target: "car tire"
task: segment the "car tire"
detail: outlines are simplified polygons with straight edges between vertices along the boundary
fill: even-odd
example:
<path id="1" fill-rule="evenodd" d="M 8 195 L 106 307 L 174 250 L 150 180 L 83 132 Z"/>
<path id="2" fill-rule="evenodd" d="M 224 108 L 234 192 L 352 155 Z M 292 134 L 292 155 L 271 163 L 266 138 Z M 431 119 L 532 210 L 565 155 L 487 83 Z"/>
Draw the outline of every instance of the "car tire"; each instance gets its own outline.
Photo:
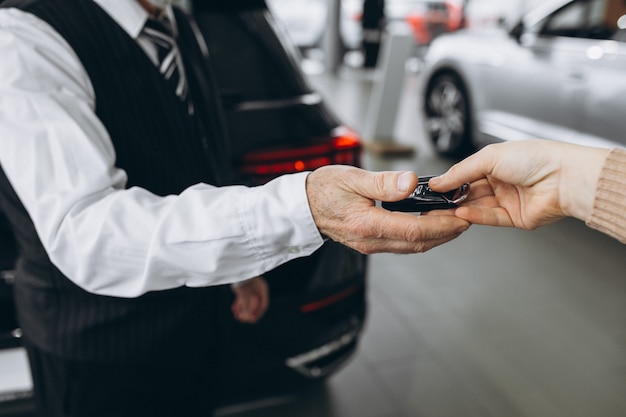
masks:
<path id="1" fill-rule="evenodd" d="M 434 76 L 428 85 L 424 99 L 425 127 L 437 153 L 442 156 L 459 158 L 469 155 L 475 148 L 472 141 L 471 132 L 471 122 L 469 102 L 465 87 L 459 77 L 452 73 L 442 73 Z"/>

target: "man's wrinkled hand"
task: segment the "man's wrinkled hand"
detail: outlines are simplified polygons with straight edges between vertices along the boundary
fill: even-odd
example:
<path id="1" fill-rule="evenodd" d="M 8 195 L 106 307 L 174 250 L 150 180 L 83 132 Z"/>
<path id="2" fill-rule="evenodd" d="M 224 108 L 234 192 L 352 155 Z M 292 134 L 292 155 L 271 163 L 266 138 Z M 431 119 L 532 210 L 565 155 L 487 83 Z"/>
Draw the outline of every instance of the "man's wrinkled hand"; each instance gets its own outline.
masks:
<path id="1" fill-rule="evenodd" d="M 432 213 L 427 216 L 417 216 L 413 214 L 388 211 L 375 205 L 375 201 L 397 201 L 408 197 L 417 185 L 417 174 L 410 172 L 372 172 L 349 166 L 326 166 L 313 171 L 307 178 L 307 194 L 313 218 L 318 228 L 323 235 L 365 254 L 384 252 L 397 253 L 417 253 L 426 251 L 456 238 L 469 227 L 470 223 L 454 216 Z"/>

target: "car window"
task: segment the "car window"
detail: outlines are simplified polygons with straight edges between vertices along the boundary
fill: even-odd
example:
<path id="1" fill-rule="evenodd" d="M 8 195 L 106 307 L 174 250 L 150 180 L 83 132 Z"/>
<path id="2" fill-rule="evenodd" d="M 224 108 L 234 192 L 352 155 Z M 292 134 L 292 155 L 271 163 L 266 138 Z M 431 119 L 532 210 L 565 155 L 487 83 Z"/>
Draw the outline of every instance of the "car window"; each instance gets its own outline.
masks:
<path id="1" fill-rule="evenodd" d="M 548 19 L 540 34 L 542 35 L 555 36 L 580 37 L 586 25 L 586 17 L 589 1 L 575 1 L 553 13 Z"/>
<path id="2" fill-rule="evenodd" d="M 626 29 L 626 0 L 578 0 L 570 3 L 557 11 L 550 16 L 540 33 L 546 36 L 559 36 L 596 39 L 614 39 L 618 37 L 623 40 L 623 34 L 619 33 L 622 29 Z"/>

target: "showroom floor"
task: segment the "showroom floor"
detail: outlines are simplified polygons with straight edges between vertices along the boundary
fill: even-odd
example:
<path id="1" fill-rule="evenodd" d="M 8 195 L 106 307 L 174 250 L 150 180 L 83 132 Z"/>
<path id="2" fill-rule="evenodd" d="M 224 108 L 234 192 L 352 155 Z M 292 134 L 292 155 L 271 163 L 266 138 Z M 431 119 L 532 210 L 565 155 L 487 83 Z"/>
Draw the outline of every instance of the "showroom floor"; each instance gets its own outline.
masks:
<path id="1" fill-rule="evenodd" d="M 567 220 L 533 232 L 475 226 L 457 240 L 421 255 L 373 255 L 370 264 L 369 320 L 359 349 L 353 360 L 326 383 L 296 397 L 282 398 L 220 410 L 218 415 L 224 417 L 487 417 L 626 417 L 626 247 L 577 221 Z M 414 156 L 391 158 L 365 154 L 365 166 L 373 170 L 410 169 L 422 174 L 436 174 L 444 171 L 451 163 L 435 156 L 423 136 L 416 106 L 416 75 L 409 75 L 400 102 L 395 132 L 397 142 L 415 147 Z M 345 71 L 340 76 L 316 75 L 310 79 L 347 124 L 360 130 L 366 117 L 372 78 Z"/>

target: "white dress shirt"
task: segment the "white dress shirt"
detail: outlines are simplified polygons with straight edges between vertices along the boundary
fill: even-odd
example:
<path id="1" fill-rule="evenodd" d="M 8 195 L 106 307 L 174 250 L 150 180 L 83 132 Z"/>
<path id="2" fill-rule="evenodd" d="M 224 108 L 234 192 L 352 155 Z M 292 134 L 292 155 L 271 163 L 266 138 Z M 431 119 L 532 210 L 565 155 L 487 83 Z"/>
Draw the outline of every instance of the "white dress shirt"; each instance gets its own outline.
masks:
<path id="1" fill-rule="evenodd" d="M 194 287 L 232 283 L 260 275 L 289 260 L 311 254 L 322 245 L 323 241 L 310 213 L 305 188 L 306 173 L 284 176 L 260 187 L 194 185 L 179 195 L 160 197 L 138 187 L 125 189 L 126 173 L 115 167 L 115 152 L 110 137 L 94 111 L 95 96 L 89 78 L 76 55 L 66 41 L 47 24 L 34 16 L 15 9 L 1 9 L 0 14 L 0 164 L 32 219 L 38 234 L 53 263 L 76 284 L 93 293 L 123 297 L 134 297 L 149 291 L 185 286 Z M 94 0 L 135 39 L 148 15 L 135 0 Z"/>

